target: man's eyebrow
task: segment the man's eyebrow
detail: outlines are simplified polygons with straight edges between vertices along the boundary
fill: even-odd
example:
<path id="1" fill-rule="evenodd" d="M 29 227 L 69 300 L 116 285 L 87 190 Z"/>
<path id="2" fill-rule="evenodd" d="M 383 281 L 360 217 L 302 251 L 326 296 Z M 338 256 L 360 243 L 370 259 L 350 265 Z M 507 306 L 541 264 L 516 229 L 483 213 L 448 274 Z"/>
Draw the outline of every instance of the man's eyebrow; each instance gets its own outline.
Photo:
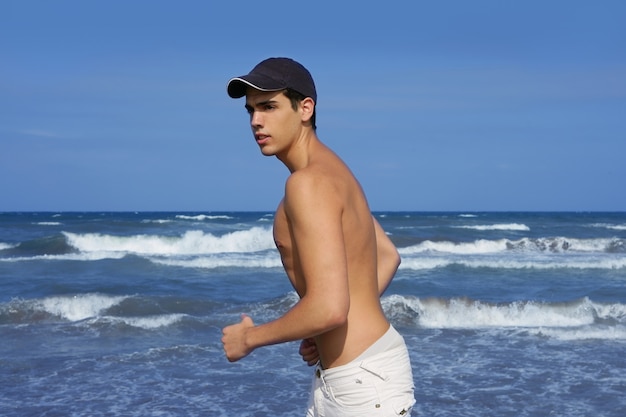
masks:
<path id="1" fill-rule="evenodd" d="M 254 105 L 254 107 L 259 106 L 274 105 L 278 103 L 278 101 L 269 99 L 271 100 L 267 100 L 253 103 L 246 103 L 245 107 L 248 108 L 252 108 Z"/>

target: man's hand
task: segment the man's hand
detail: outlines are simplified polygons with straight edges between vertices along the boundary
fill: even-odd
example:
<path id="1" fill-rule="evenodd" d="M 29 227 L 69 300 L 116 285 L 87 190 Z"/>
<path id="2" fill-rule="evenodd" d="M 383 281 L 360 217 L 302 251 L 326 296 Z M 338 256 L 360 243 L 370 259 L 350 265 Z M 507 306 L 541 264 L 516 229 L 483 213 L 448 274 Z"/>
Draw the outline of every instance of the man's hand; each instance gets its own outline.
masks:
<path id="1" fill-rule="evenodd" d="M 316 365 L 319 360 L 319 354 L 314 339 L 310 338 L 309 339 L 305 339 L 301 341 L 299 352 L 305 362 L 310 366 Z"/>
<path id="2" fill-rule="evenodd" d="M 223 329 L 223 334 L 222 341 L 225 353 L 227 358 L 230 362 L 234 362 L 248 355 L 253 349 L 246 344 L 246 333 L 248 329 L 254 327 L 254 323 L 250 317 L 242 313 L 242 319 L 240 323 L 228 326 Z"/>

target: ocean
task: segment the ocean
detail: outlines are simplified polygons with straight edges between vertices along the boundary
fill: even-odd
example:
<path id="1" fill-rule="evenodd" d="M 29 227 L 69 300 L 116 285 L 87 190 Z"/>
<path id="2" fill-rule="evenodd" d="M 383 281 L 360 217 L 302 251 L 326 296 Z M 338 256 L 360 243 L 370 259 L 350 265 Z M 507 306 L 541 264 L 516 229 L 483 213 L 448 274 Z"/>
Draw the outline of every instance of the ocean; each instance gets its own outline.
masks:
<path id="1" fill-rule="evenodd" d="M 155 212 L 58 213 L 0 213 L 0 416 L 304 416 L 312 370 L 299 358 L 297 342 L 262 348 L 236 364 L 226 361 L 220 341 L 222 327 L 238 321 L 242 312 L 250 315 L 257 324 L 271 320 L 286 312 L 298 299 L 284 274 L 271 236 L 271 212 L 181 213 Z M 406 340 L 411 355 L 417 402 L 412 416 L 565 416 L 622 417 L 626 415 L 626 213 L 523 213 L 379 212 L 374 214 L 401 252 L 402 264 L 381 302 L 389 319 Z"/>

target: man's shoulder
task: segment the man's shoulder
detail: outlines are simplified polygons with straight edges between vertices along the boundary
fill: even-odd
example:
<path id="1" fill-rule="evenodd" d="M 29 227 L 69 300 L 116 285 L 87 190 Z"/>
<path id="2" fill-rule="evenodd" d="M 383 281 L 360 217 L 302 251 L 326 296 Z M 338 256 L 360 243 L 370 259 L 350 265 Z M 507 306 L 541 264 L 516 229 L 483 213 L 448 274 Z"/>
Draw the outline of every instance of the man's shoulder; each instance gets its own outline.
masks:
<path id="1" fill-rule="evenodd" d="M 286 182 L 286 193 L 312 192 L 323 192 L 326 187 L 334 187 L 334 185 L 339 180 L 321 167 L 315 166 L 311 166 L 292 173 L 288 178 Z"/>
<path id="2" fill-rule="evenodd" d="M 352 173 L 340 160 L 334 161 L 323 160 L 312 163 L 306 167 L 292 173 L 287 180 L 287 186 L 294 186 L 294 188 L 329 187 L 339 187 L 343 184 L 350 181 L 352 177 Z"/>
<path id="3" fill-rule="evenodd" d="M 285 187 L 285 204 L 293 208 L 298 207 L 302 209 L 316 207 L 316 210 L 325 211 L 335 208 L 340 209 L 343 203 L 345 193 L 341 185 L 341 180 L 323 168 L 315 166 L 311 166 L 304 169 L 292 173 L 287 180 Z"/>

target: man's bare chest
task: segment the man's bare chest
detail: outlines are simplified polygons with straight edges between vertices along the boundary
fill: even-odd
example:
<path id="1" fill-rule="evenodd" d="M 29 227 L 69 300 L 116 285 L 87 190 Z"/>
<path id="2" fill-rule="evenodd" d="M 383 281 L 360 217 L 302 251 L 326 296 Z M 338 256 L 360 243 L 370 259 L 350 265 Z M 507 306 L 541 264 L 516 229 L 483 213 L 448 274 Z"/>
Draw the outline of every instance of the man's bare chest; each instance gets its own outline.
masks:
<path id="1" fill-rule="evenodd" d="M 297 255 L 295 252 L 295 247 L 289 225 L 288 219 L 284 210 L 282 201 L 275 214 L 273 229 L 273 235 L 276 246 L 280 254 L 281 260 L 286 273 L 292 284 L 298 293 L 302 296 L 303 284 L 298 277 L 297 270 L 299 269 L 297 263 Z"/>

